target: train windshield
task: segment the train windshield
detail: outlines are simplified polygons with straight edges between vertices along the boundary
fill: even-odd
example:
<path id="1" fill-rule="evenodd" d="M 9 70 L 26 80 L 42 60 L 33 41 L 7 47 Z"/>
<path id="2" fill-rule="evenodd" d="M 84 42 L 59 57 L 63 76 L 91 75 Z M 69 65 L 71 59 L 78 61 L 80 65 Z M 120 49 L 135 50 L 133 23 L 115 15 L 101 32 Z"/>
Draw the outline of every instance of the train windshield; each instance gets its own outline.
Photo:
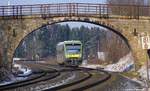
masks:
<path id="1" fill-rule="evenodd" d="M 80 53 L 81 48 L 81 44 L 66 44 L 66 52 L 69 54 L 73 54 Z"/>

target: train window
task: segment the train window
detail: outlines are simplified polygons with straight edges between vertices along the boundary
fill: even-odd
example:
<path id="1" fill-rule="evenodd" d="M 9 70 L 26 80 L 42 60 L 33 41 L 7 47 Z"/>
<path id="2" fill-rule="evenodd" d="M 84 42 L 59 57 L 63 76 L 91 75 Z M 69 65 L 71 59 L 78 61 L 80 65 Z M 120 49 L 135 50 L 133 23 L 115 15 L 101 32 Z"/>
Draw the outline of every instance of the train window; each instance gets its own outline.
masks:
<path id="1" fill-rule="evenodd" d="M 71 53 L 80 53 L 80 49 L 69 49 L 65 51 L 70 54 Z"/>
<path id="2" fill-rule="evenodd" d="M 81 45 L 79 44 L 73 44 L 75 45 L 71 44 L 66 44 L 66 49 L 80 49 L 81 47 Z"/>

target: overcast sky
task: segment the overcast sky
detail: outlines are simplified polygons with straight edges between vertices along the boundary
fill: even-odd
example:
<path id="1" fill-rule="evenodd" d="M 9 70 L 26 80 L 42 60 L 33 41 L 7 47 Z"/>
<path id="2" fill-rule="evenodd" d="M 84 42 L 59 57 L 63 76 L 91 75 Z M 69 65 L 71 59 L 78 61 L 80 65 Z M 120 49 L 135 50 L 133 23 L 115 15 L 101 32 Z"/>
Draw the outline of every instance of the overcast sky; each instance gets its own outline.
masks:
<path id="1" fill-rule="evenodd" d="M 42 4 L 55 3 L 105 3 L 105 0 L 0 0 L 0 5 L 9 5 L 7 4 L 12 5 L 22 5 L 25 4 L 23 5 L 34 4 Z"/>

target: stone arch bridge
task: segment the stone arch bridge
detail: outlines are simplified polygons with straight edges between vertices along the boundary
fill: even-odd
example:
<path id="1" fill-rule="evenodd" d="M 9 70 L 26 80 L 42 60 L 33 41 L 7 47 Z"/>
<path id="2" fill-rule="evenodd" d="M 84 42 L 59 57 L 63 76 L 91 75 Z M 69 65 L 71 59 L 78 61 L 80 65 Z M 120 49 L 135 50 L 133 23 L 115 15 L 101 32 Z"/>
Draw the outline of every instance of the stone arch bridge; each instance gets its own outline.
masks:
<path id="1" fill-rule="evenodd" d="M 145 61 L 146 59 L 146 52 L 141 48 L 140 39 L 141 34 L 145 33 L 149 34 L 150 32 L 150 14 L 144 13 L 143 14 L 143 10 L 150 7 L 146 6 L 126 5 L 117 5 L 97 4 L 75 3 L 65 3 L 61 4 L 53 4 L 31 5 L 27 5 L 5 6 L 1 6 L 0 9 L 0 32 L 1 40 L 2 39 L 0 43 L 1 49 L 3 49 L 0 54 L 3 56 L 5 55 L 7 57 L 2 59 L 4 61 L 12 62 L 13 55 L 17 47 L 22 39 L 30 33 L 35 30 L 47 24 L 51 24 L 64 21 L 79 21 L 88 22 L 100 25 L 110 29 L 119 35 L 124 39 L 131 49 L 132 53 L 134 56 L 135 61 L 141 63 Z"/>

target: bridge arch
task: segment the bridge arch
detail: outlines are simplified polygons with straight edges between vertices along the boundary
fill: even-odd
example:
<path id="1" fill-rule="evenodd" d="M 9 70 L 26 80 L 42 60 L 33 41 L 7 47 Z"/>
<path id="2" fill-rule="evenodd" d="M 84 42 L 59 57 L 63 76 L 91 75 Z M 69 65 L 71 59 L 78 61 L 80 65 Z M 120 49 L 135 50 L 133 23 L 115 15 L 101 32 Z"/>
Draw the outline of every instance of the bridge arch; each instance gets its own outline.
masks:
<path id="1" fill-rule="evenodd" d="M 100 18 L 86 17 L 69 17 L 65 16 L 67 17 L 52 17 L 44 19 L 40 18 L 29 18 L 29 17 L 21 19 L 13 19 L 1 20 L 1 22 L 0 22 L 4 27 L 4 31 L 6 31 L 9 33 L 5 35 L 5 36 L 9 38 L 9 47 L 7 51 L 7 55 L 8 61 L 11 65 L 12 63 L 13 57 L 15 50 L 24 37 L 28 35 L 30 33 L 34 31 L 39 28 L 48 24 L 52 24 L 60 22 L 69 21 L 80 21 L 92 23 L 97 25 L 101 25 L 111 30 L 112 30 L 124 38 L 132 52 L 134 59 L 141 64 L 142 64 L 145 62 L 140 60 L 146 60 L 146 54 L 143 49 L 142 51 L 141 45 L 139 42 L 139 36 L 134 36 L 133 31 L 135 28 L 138 33 L 139 33 L 148 31 L 149 34 L 149 26 L 150 24 L 148 20 L 132 20 L 109 19 Z"/>
<path id="2" fill-rule="evenodd" d="M 27 30 L 27 33 L 19 38 L 17 43 L 16 44 L 16 45 L 13 52 L 13 57 L 12 57 L 13 59 L 16 48 L 18 48 L 23 41 L 25 37 L 26 37 L 31 33 L 45 26 L 50 25 L 51 25 L 63 22 L 84 22 L 93 24 L 104 27 L 104 28 L 108 29 L 108 30 L 113 32 L 120 36 L 124 41 L 127 45 L 130 50 L 132 49 L 129 42 L 128 41 L 128 40 L 122 32 L 123 31 L 119 29 L 115 26 L 108 22 L 109 21 L 103 20 L 101 21 L 100 19 L 90 18 L 85 17 L 85 18 L 74 17 L 72 18 L 61 17 L 60 19 L 54 18 L 51 20 L 52 19 L 48 20 L 40 20 L 44 22 L 41 22 L 37 25 L 39 26 L 36 26 L 32 31 L 31 29 Z M 32 27 L 31 25 L 30 27 Z M 24 31 L 26 31 L 25 29 Z"/>

